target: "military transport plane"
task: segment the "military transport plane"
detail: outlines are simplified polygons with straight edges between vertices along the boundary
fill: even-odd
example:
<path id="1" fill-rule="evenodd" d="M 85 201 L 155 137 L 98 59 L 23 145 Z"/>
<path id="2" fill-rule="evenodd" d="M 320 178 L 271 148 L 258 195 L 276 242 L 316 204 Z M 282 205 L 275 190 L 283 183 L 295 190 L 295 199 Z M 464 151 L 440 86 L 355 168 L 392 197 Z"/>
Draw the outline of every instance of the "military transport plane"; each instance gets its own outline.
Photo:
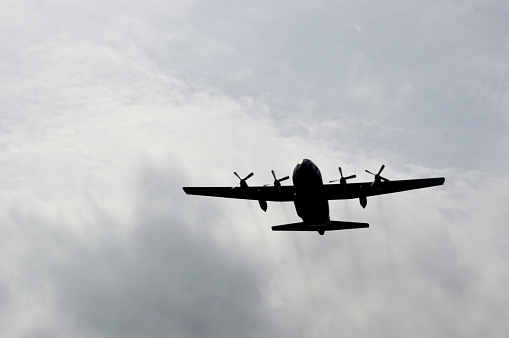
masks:
<path id="1" fill-rule="evenodd" d="M 347 180 L 357 177 L 354 175 L 344 177 L 341 167 L 339 170 L 341 179 L 328 182 L 333 183 L 339 181 L 339 184 L 324 184 L 318 167 L 310 159 L 303 159 L 295 167 L 293 173 L 293 186 L 282 186 L 281 182 L 287 180 L 288 176 L 278 179 L 273 171 L 274 183 L 266 185 L 249 187 L 246 181 L 253 176 L 252 172 L 243 179 L 235 172 L 234 173 L 241 182 L 235 187 L 183 187 L 186 194 L 240 199 L 257 200 L 262 210 L 267 211 L 267 201 L 280 202 L 294 202 L 296 211 L 302 222 L 273 226 L 272 231 L 316 231 L 322 236 L 326 231 L 361 228 L 367 228 L 370 224 L 344 221 L 331 221 L 329 214 L 329 200 L 353 199 L 358 198 L 362 207 L 365 208 L 367 204 L 367 197 L 441 185 L 446 181 L 444 177 L 391 181 L 381 176 L 381 172 L 386 166 L 382 165 L 377 175 L 367 170 L 365 171 L 374 176 L 374 182 L 354 183 L 347 183 Z"/>

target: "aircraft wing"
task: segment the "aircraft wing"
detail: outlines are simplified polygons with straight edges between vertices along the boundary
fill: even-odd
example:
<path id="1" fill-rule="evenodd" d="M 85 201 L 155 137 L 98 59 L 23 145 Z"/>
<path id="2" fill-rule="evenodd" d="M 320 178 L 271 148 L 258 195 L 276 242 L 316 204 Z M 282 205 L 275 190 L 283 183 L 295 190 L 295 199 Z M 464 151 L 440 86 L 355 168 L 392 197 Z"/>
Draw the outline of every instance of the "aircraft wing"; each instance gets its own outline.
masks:
<path id="1" fill-rule="evenodd" d="M 186 194 L 206 196 L 227 198 L 252 200 L 275 201 L 281 202 L 294 200 L 295 191 L 293 186 L 281 186 L 280 192 L 274 186 L 253 186 L 246 189 L 239 187 L 182 187 Z"/>
<path id="2" fill-rule="evenodd" d="M 351 199 L 386 194 L 404 191 L 424 188 L 441 185 L 445 182 L 445 177 L 440 177 L 438 178 L 410 179 L 410 180 L 382 181 L 373 186 L 372 182 L 356 183 L 349 183 L 346 185 L 346 189 L 340 184 L 324 184 L 324 192 L 328 200 L 332 200 Z"/>

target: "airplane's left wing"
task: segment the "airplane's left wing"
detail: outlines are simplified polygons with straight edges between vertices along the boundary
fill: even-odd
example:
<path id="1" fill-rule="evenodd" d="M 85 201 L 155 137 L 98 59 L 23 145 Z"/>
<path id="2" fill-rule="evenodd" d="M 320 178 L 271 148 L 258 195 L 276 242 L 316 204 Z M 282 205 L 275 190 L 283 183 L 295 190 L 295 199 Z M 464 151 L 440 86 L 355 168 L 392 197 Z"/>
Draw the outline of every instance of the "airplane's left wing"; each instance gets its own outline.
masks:
<path id="1" fill-rule="evenodd" d="M 238 199 L 270 201 L 277 201 L 281 202 L 294 200 L 295 191 L 293 186 L 281 186 L 279 191 L 277 188 L 270 186 L 255 186 L 246 188 L 236 187 L 233 188 L 229 187 L 182 187 L 186 194 L 216 197 Z"/>
<path id="2" fill-rule="evenodd" d="M 346 188 L 339 184 L 328 184 L 324 185 L 324 192 L 328 200 L 350 199 L 357 198 L 365 198 L 369 196 L 373 196 L 404 191 L 424 188 L 442 185 L 445 181 L 445 177 L 439 177 L 437 178 L 411 179 L 409 180 L 384 181 L 374 184 L 370 182 L 360 183 L 350 183 L 346 185 Z"/>

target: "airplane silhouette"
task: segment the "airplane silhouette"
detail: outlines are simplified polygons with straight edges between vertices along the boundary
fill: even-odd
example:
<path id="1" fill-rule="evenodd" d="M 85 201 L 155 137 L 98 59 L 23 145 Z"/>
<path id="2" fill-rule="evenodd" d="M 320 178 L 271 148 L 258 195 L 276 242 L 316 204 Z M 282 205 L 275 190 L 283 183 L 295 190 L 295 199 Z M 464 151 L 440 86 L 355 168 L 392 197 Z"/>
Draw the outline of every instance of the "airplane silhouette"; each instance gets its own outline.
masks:
<path id="1" fill-rule="evenodd" d="M 344 177 L 341 169 L 339 166 L 340 179 L 331 181 L 328 183 L 341 182 L 337 184 L 324 184 L 318 167 L 309 159 L 303 159 L 295 166 L 292 177 L 294 186 L 282 186 L 281 182 L 287 180 L 288 176 L 278 179 L 273 171 L 274 183 L 262 186 L 248 186 L 247 180 L 254 175 L 251 173 L 242 179 L 235 171 L 234 173 L 240 181 L 239 185 L 232 187 L 182 187 L 186 194 L 239 199 L 257 200 L 262 210 L 267 211 L 267 201 L 278 202 L 286 202 L 293 201 L 296 211 L 302 222 L 279 225 L 271 227 L 273 231 L 317 231 L 321 236 L 327 231 L 370 227 L 368 223 L 363 223 L 343 221 L 331 221 L 329 214 L 329 200 L 353 199 L 358 198 L 362 207 L 365 208 L 367 204 L 367 197 L 410 190 L 442 185 L 445 181 L 444 177 L 392 181 L 381 176 L 384 166 L 375 174 L 367 170 L 374 178 L 373 182 L 353 183 L 347 183 L 347 180 L 357 177 L 354 175 Z"/>

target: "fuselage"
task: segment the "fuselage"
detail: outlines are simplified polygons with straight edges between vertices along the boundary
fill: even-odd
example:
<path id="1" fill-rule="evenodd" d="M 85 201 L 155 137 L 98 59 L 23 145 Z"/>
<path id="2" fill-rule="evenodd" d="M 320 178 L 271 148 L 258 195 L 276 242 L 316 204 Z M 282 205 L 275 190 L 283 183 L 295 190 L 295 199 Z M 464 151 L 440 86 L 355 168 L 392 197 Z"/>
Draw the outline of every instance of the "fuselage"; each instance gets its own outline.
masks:
<path id="1" fill-rule="evenodd" d="M 311 225 L 325 225 L 330 221 L 328 200 L 325 197 L 323 193 L 323 183 L 320 171 L 316 165 L 309 159 L 303 159 L 295 166 L 292 177 L 295 190 L 295 200 L 294 200 L 296 211 L 299 217 L 301 217 L 304 223 Z"/>

